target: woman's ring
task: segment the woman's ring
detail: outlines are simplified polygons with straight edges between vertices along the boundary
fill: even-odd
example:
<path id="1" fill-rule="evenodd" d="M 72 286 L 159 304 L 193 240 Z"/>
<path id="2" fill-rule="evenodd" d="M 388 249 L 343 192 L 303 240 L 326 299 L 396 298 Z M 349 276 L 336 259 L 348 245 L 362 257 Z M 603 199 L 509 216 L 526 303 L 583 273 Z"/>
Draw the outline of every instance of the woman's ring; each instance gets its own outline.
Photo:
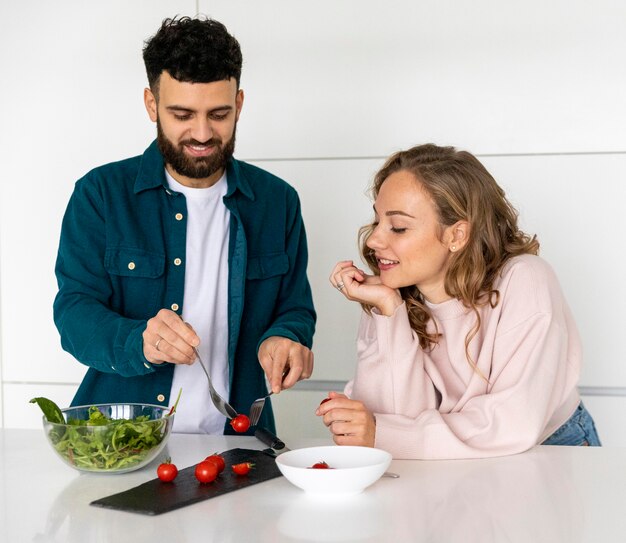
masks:
<path id="1" fill-rule="evenodd" d="M 159 349 L 159 345 L 163 338 L 160 337 L 157 341 L 155 345 L 155 347 L 158 351 Z"/>
<path id="2" fill-rule="evenodd" d="M 339 291 L 343 291 L 342 290 L 344 287 L 345 286 L 343 282 L 338 282 L 336 286 L 336 287 Z"/>

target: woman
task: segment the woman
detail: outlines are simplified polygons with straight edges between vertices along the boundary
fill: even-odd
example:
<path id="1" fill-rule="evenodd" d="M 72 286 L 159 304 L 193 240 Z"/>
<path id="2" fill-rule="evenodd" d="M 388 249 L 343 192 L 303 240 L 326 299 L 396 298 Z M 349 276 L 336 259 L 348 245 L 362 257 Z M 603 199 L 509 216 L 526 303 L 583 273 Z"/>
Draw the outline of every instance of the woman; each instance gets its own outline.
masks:
<path id="1" fill-rule="evenodd" d="M 355 376 L 342 395 L 333 391 L 317 410 L 338 444 L 374 446 L 388 450 L 396 458 L 441 459 L 488 457 L 522 452 L 537 444 L 600 445 L 592 418 L 582 404 L 577 390 L 582 356 L 579 334 L 553 270 L 538 255 L 539 241 L 518 229 L 517 214 L 485 167 L 470 153 L 428 144 L 394 154 L 376 175 L 373 188 L 375 219 L 360 231 L 362 254 L 374 275 L 368 274 L 349 261 L 338 262 L 329 280 L 347 299 L 360 302 L 364 310 L 357 341 L 358 363 Z"/>

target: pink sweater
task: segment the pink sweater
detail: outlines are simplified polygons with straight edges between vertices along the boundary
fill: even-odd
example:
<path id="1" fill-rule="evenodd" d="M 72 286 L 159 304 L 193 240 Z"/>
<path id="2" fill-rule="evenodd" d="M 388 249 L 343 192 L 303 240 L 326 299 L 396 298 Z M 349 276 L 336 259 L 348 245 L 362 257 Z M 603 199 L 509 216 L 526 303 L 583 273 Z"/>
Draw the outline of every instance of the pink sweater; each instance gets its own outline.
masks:
<path id="1" fill-rule="evenodd" d="M 388 451 L 396 458 L 429 459 L 477 458 L 520 453 L 541 442 L 548 437 L 572 415 L 580 400 L 577 388 L 581 365 L 582 352 L 579 334 L 554 272 L 546 262 L 537 256 L 525 255 L 511 259 L 493 286 L 500 291 L 500 302 L 494 309 L 488 305 L 480 308 L 481 328 L 470 344 L 469 352 L 486 380 L 471 367 L 466 358 L 464 340 L 475 321 L 475 315 L 455 299 L 429 306 L 442 334 L 437 346 L 429 353 L 421 349 L 416 335 L 410 327 L 405 304 L 401 305 L 391 317 L 363 314 L 357 343 L 358 361 L 355 377 L 345 388 L 350 397 L 363 401 L 376 418 L 376 446 Z"/>

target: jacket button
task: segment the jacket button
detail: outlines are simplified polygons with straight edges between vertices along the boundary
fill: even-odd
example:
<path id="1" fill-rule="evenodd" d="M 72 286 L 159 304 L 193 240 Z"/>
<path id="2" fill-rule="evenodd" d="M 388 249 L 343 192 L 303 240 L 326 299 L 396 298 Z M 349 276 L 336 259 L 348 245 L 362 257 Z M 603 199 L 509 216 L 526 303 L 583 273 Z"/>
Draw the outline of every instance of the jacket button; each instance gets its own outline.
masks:
<path id="1" fill-rule="evenodd" d="M 163 402 L 165 400 L 165 396 L 163 394 L 159 394 L 157 397 L 157 399 L 159 402 Z"/>
<path id="2" fill-rule="evenodd" d="M 174 264 L 177 266 L 181 265 L 182 261 L 180 258 L 176 258 L 175 260 L 174 258 Z"/>
<path id="3" fill-rule="evenodd" d="M 179 221 L 183 219 L 183 214 L 181 213 L 176 213 L 175 218 Z"/>
<path id="4" fill-rule="evenodd" d="M 130 270 L 134 270 L 136 266 L 134 262 L 133 263 L 132 261 L 128 263 L 128 269 Z"/>
<path id="5" fill-rule="evenodd" d="M 171 308 L 173 311 L 177 311 L 179 309 L 179 305 L 175 303 L 174 302 L 171 306 Z"/>

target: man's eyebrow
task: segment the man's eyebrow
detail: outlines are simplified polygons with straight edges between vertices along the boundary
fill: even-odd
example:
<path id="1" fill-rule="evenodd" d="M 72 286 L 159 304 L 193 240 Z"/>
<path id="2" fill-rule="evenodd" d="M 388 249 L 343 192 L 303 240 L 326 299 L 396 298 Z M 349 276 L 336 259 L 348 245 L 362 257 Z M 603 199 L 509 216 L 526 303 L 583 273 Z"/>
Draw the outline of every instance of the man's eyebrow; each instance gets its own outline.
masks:
<path id="1" fill-rule="evenodd" d="M 412 218 L 414 219 L 415 217 L 403 211 L 399 210 L 391 210 L 386 212 L 385 211 L 385 216 L 393 216 L 398 215 L 407 217 Z M 373 209 L 376 214 L 378 214 L 374 204 Z"/>
<path id="2" fill-rule="evenodd" d="M 169 105 L 171 106 L 166 106 L 166 110 L 171 111 L 191 112 L 192 113 L 196 111 L 185 106 L 177 105 Z M 223 111 L 228 111 L 233 109 L 233 106 L 229 105 L 222 105 L 211 109 L 210 112 Z"/>
<path id="3" fill-rule="evenodd" d="M 172 105 L 170 106 L 166 106 L 166 109 L 170 111 L 179 111 L 192 112 L 193 110 L 189 108 L 181 106 L 176 105 Z"/>

